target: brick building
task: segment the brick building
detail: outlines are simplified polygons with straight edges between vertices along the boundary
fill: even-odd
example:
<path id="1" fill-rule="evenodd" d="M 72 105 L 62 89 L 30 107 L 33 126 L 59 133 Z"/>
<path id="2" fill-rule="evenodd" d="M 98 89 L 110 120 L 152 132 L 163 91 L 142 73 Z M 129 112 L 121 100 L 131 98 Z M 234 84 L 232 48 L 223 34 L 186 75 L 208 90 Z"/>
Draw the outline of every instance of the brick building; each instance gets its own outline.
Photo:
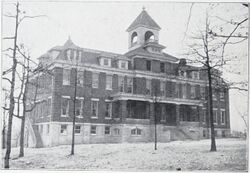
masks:
<path id="1" fill-rule="evenodd" d="M 39 84 L 36 107 L 30 114 L 27 123 L 30 136 L 30 146 L 52 146 L 71 143 L 72 134 L 73 100 L 76 82 L 76 90 L 77 94 L 75 107 L 76 115 L 75 143 L 83 143 L 148 142 L 154 140 L 154 120 L 156 119 L 158 135 L 158 141 L 165 142 L 173 140 L 209 138 L 209 121 L 207 95 L 207 77 L 203 67 L 188 66 L 185 59 L 180 59 L 163 52 L 164 46 L 159 43 L 159 26 L 144 9 L 128 28 L 129 49 L 127 53 L 121 54 L 83 48 L 76 45 L 69 38 L 64 45 L 51 48 L 48 52 L 39 58 L 40 65 L 48 66 L 53 75 L 45 74 L 37 76 Z M 228 89 L 224 84 L 213 91 L 213 102 L 215 131 L 217 137 L 226 137 L 230 130 L 229 107 L 229 98 Z"/>

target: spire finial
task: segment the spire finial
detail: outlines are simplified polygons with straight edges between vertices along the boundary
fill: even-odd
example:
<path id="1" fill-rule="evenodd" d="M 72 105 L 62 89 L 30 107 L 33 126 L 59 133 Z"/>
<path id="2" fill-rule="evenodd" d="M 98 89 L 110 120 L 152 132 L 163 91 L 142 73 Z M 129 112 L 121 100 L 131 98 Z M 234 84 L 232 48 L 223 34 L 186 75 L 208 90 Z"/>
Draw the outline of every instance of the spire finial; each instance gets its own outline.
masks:
<path id="1" fill-rule="evenodd" d="M 145 7 L 144 5 L 142 8 L 142 9 L 144 12 L 146 8 Z"/>
<path id="2" fill-rule="evenodd" d="M 68 40 L 71 40 L 71 38 L 69 34 L 68 36 Z"/>

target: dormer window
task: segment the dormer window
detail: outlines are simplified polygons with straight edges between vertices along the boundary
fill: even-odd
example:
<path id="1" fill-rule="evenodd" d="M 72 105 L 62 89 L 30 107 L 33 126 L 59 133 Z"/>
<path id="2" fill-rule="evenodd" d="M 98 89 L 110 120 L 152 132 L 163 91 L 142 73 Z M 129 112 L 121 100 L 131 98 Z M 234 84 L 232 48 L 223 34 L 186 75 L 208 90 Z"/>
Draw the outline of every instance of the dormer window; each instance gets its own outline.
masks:
<path id="1" fill-rule="evenodd" d="M 119 60 L 119 68 L 122 69 L 128 69 L 128 62 L 127 61 Z"/>
<path id="2" fill-rule="evenodd" d="M 186 77 L 186 72 L 182 70 L 179 71 L 179 76 L 184 77 Z"/>
<path id="3" fill-rule="evenodd" d="M 199 72 L 195 71 L 192 72 L 192 77 L 193 79 L 197 79 L 198 81 L 199 77 Z"/>
<path id="4" fill-rule="evenodd" d="M 69 60 L 70 58 L 71 50 L 67 50 L 67 56 L 66 60 Z"/>
<path id="5" fill-rule="evenodd" d="M 111 59 L 107 58 L 101 58 L 101 64 L 102 66 L 111 67 Z"/>

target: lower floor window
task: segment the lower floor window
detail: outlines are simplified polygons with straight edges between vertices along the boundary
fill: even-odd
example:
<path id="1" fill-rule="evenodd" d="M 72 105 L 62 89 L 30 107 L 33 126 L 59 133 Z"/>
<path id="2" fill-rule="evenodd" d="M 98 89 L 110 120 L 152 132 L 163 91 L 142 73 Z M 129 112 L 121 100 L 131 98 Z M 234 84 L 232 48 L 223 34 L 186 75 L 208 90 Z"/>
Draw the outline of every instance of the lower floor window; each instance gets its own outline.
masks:
<path id="1" fill-rule="evenodd" d="M 98 127 L 94 126 L 91 126 L 91 132 L 89 133 L 94 134 L 96 134 L 96 128 Z"/>
<path id="2" fill-rule="evenodd" d="M 206 137 L 206 130 L 203 130 L 203 137 Z"/>
<path id="3" fill-rule="evenodd" d="M 75 133 L 78 134 L 81 132 L 81 126 L 80 125 L 76 125 L 75 128 Z"/>
<path id="4" fill-rule="evenodd" d="M 105 133 L 106 135 L 110 134 L 110 126 L 105 126 Z"/>
<path id="5" fill-rule="evenodd" d="M 119 135 L 120 133 L 120 129 L 116 128 L 114 130 L 114 135 Z"/>
<path id="6" fill-rule="evenodd" d="M 226 137 L 225 131 L 222 131 L 222 137 Z"/>
<path id="7" fill-rule="evenodd" d="M 60 130 L 61 134 L 67 134 L 67 125 L 61 125 L 61 132 Z"/>
<path id="8" fill-rule="evenodd" d="M 137 128 L 131 130 L 131 135 L 141 135 L 142 131 L 141 129 Z"/>

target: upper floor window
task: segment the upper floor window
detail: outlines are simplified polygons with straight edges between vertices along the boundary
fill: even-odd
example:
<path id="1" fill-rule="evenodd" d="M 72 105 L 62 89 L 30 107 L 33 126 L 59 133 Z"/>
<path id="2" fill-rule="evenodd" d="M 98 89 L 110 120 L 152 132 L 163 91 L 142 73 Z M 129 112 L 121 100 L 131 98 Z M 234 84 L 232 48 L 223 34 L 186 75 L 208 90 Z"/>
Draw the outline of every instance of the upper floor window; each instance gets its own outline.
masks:
<path id="1" fill-rule="evenodd" d="M 222 92 L 220 92 L 220 100 L 224 100 L 225 98 L 225 94 L 222 90 Z"/>
<path id="2" fill-rule="evenodd" d="M 70 70 L 66 69 L 63 69 L 63 85 L 70 85 Z"/>
<path id="3" fill-rule="evenodd" d="M 80 118 L 82 115 L 83 103 L 83 99 L 76 99 L 75 107 L 76 109 L 76 117 Z"/>
<path id="4" fill-rule="evenodd" d="M 212 96 L 213 100 L 217 100 L 216 94 L 215 91 L 212 91 Z"/>
<path id="5" fill-rule="evenodd" d="M 214 109 L 213 112 L 213 121 L 216 125 L 217 123 L 217 109 Z"/>
<path id="6" fill-rule="evenodd" d="M 136 32 L 133 32 L 133 33 L 131 37 L 131 44 L 132 46 L 137 43 L 137 41 L 138 37 Z"/>
<path id="7" fill-rule="evenodd" d="M 128 62 L 126 61 L 119 60 L 119 68 L 122 69 L 128 69 Z"/>
<path id="8" fill-rule="evenodd" d="M 106 105 L 105 118 L 111 118 L 112 114 L 112 102 L 108 101 L 106 101 Z"/>
<path id="9" fill-rule="evenodd" d="M 119 76 L 118 81 L 119 92 L 124 92 L 124 76 Z"/>
<path id="10" fill-rule="evenodd" d="M 147 71 L 151 71 L 151 62 L 152 61 L 148 60 L 146 62 L 146 69 Z"/>
<path id="11" fill-rule="evenodd" d="M 47 102 L 47 103 L 48 116 L 51 115 L 51 104 L 52 106 L 51 100 L 53 99 L 49 98 Z"/>
<path id="12" fill-rule="evenodd" d="M 66 60 L 70 60 L 71 54 L 71 50 L 67 50 L 66 55 Z"/>
<path id="13" fill-rule="evenodd" d="M 165 83 L 166 82 L 162 81 L 160 83 L 160 88 L 161 96 L 164 96 L 165 94 Z"/>
<path id="14" fill-rule="evenodd" d="M 198 81 L 199 77 L 199 72 L 195 71 L 192 72 L 192 77 L 193 79 L 197 79 Z"/>
<path id="15" fill-rule="evenodd" d="M 225 110 L 221 110 L 221 124 L 225 124 L 225 119 L 226 117 Z"/>
<path id="16" fill-rule="evenodd" d="M 77 85 L 80 86 L 84 86 L 84 73 L 85 72 L 79 71 L 77 73 Z"/>
<path id="17" fill-rule="evenodd" d="M 101 58 L 101 65 L 104 66 L 111 67 L 111 59 L 109 58 Z"/>
<path id="18" fill-rule="evenodd" d="M 182 87 L 182 98 L 185 98 L 183 99 L 187 98 L 187 88 L 186 84 L 183 84 Z"/>
<path id="19" fill-rule="evenodd" d="M 92 99 L 91 102 L 91 113 L 92 113 L 91 117 L 93 118 L 97 118 L 98 116 L 98 105 L 99 99 Z"/>
<path id="20" fill-rule="evenodd" d="M 186 72 L 182 70 L 179 70 L 179 76 L 184 77 L 186 77 Z"/>
<path id="21" fill-rule="evenodd" d="M 151 95 L 151 80 L 147 79 L 146 82 L 146 93 L 147 95 Z"/>
<path id="22" fill-rule="evenodd" d="M 196 97 L 195 90 L 195 86 L 191 86 L 191 98 L 195 98 Z"/>
<path id="23" fill-rule="evenodd" d="M 202 119 L 203 123 L 206 123 L 206 119 L 207 113 L 206 109 L 202 109 L 203 111 L 203 121 Z"/>
<path id="24" fill-rule="evenodd" d="M 160 72 L 163 73 L 165 72 L 165 64 L 164 63 L 160 63 Z"/>
<path id="25" fill-rule="evenodd" d="M 112 90 L 112 76 L 107 75 L 106 78 L 106 89 L 108 90 Z"/>
<path id="26" fill-rule="evenodd" d="M 99 74 L 97 73 L 92 73 L 92 88 L 98 88 L 99 84 Z"/>
<path id="27" fill-rule="evenodd" d="M 181 84 L 176 83 L 175 91 L 176 93 L 176 97 L 179 98 L 181 97 L 180 87 L 179 87 Z"/>
<path id="28" fill-rule="evenodd" d="M 133 78 L 129 77 L 127 77 L 127 93 L 132 93 L 133 91 Z"/>
<path id="29" fill-rule="evenodd" d="M 201 89 L 200 95 L 201 93 L 201 99 L 205 99 L 205 87 L 201 87 L 200 89 Z"/>
<path id="30" fill-rule="evenodd" d="M 69 114 L 69 101 L 70 97 L 62 97 L 61 100 L 62 98 L 61 103 L 61 115 L 64 116 L 68 116 Z"/>

